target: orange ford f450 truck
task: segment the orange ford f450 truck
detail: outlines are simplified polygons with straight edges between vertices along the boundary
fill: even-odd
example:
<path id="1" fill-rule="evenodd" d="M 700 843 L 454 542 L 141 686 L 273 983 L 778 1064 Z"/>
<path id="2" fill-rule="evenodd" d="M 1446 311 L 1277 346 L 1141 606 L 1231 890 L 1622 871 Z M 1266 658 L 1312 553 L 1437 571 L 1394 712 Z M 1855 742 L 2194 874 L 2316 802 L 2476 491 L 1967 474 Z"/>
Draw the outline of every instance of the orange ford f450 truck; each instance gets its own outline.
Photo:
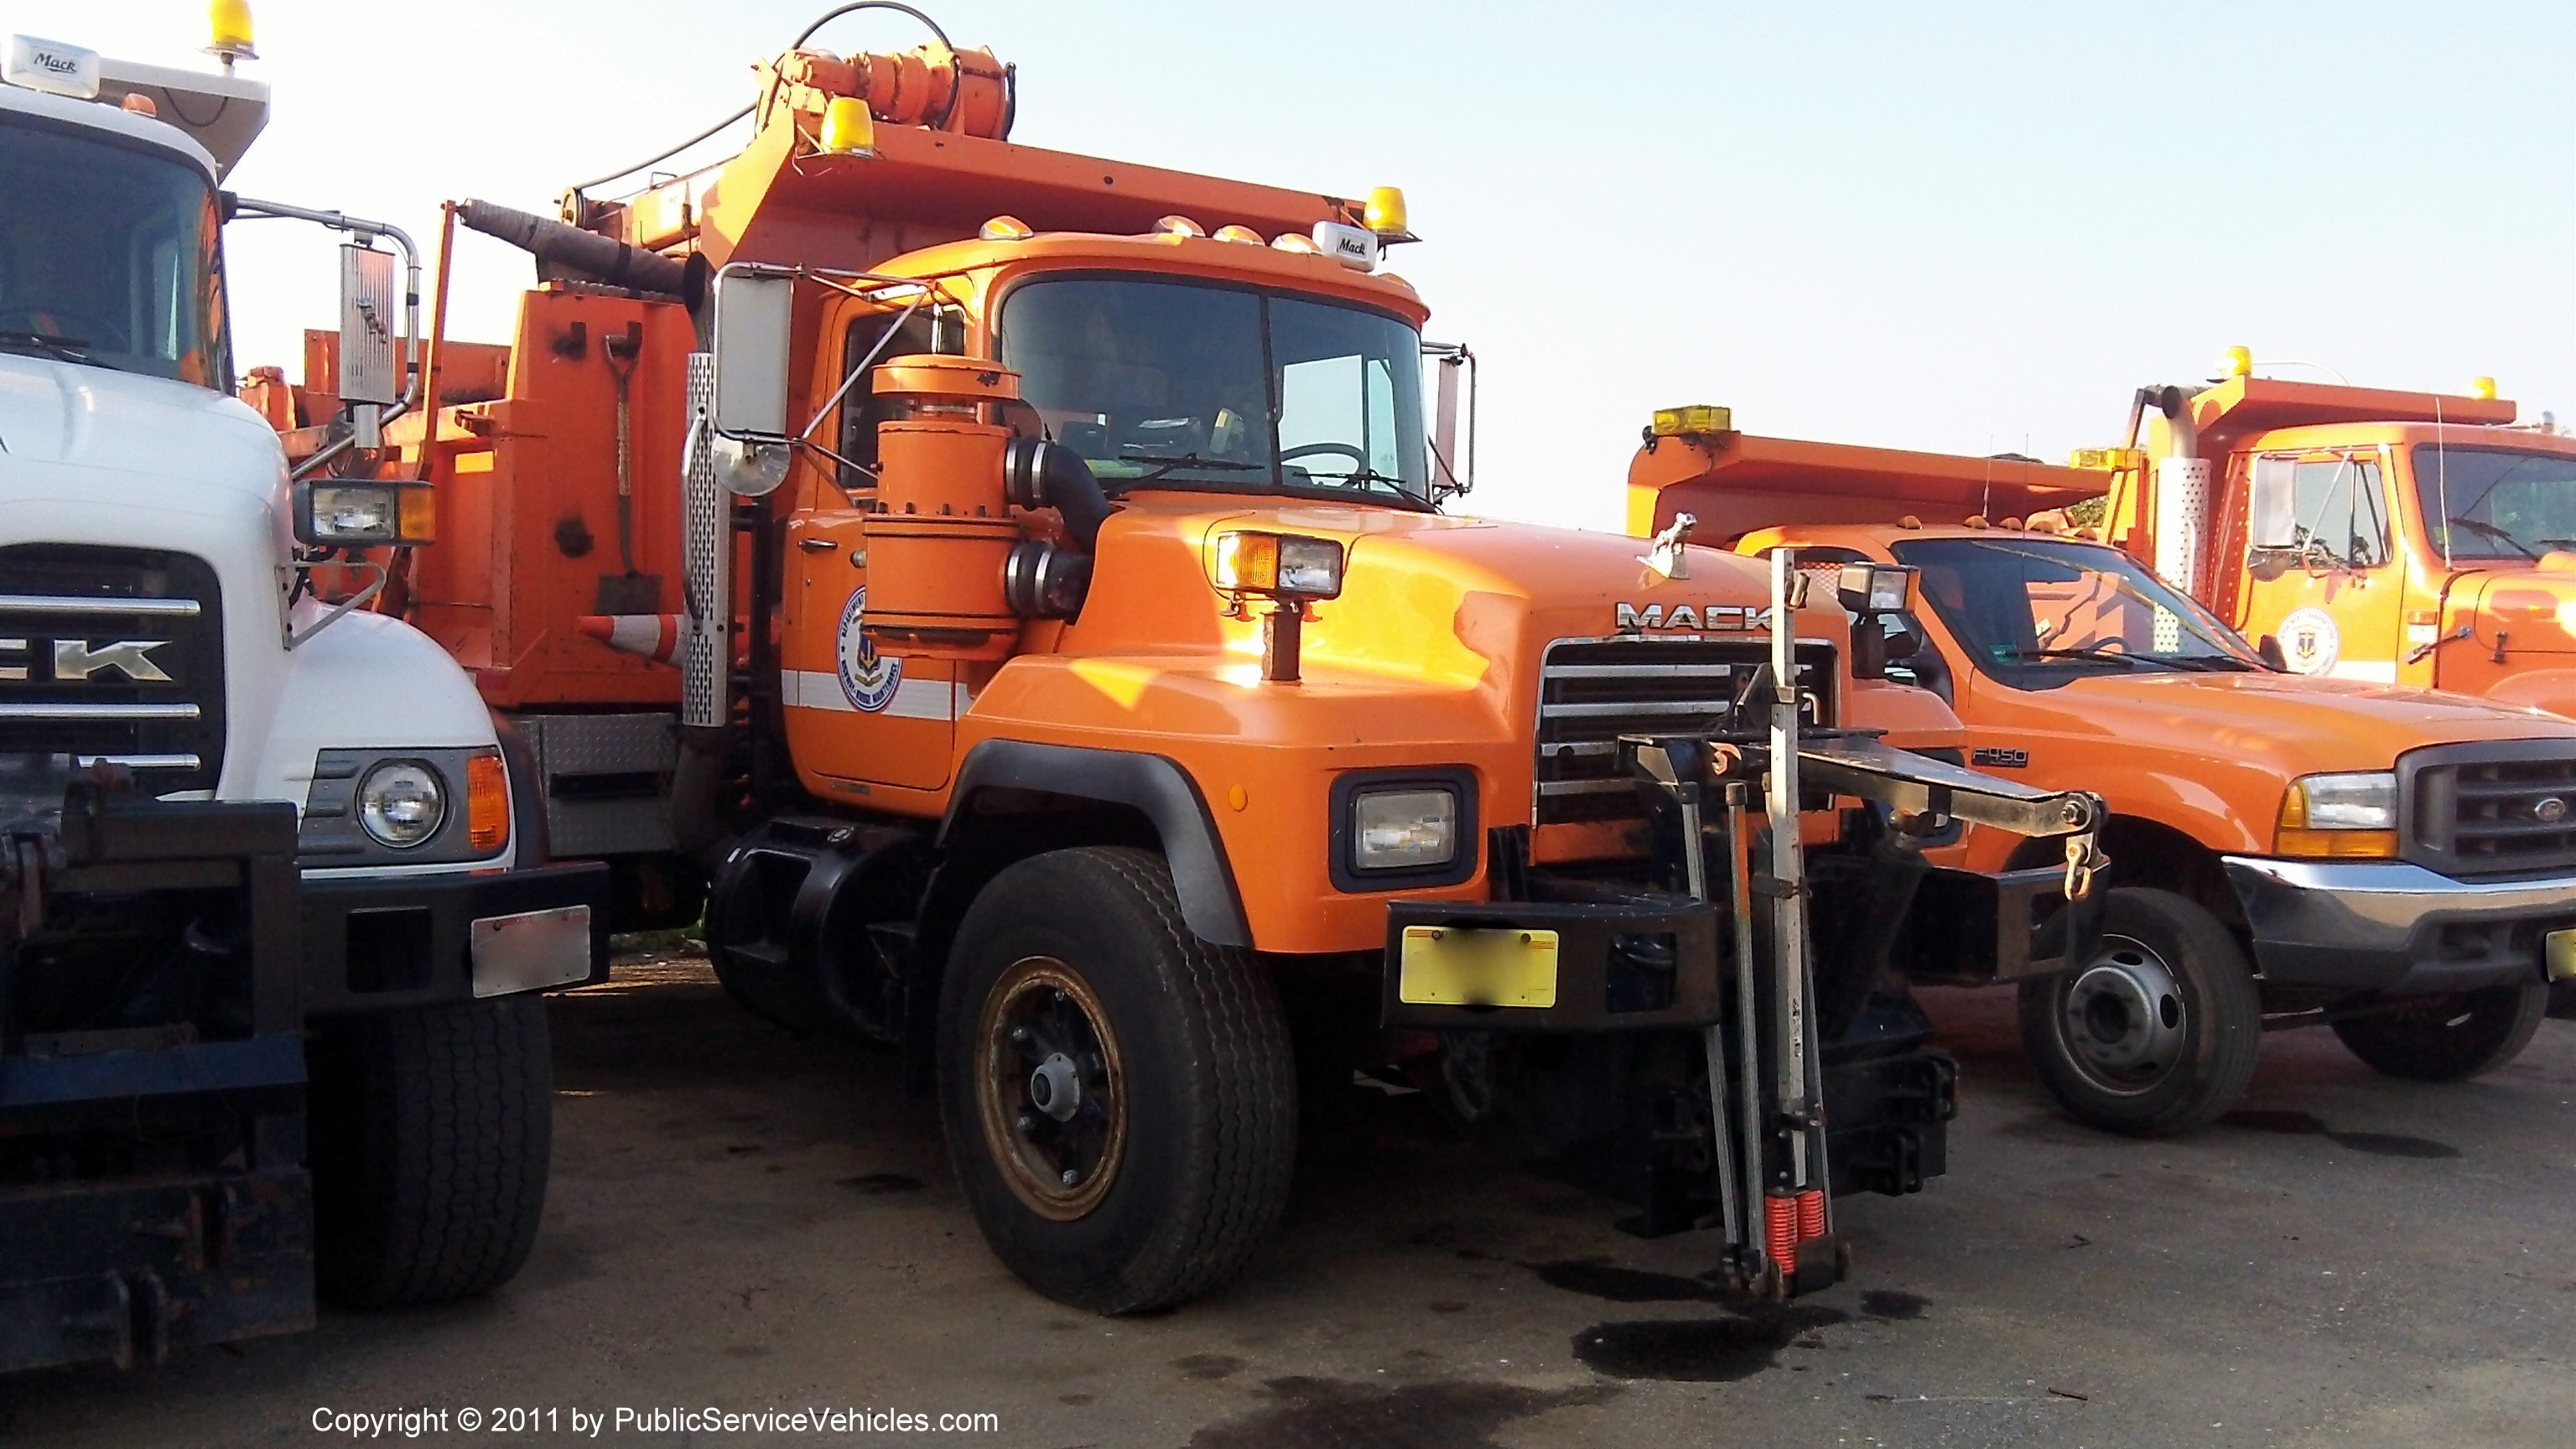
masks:
<path id="1" fill-rule="evenodd" d="M 2529 1040 L 2545 1008 L 2544 960 L 2576 927 L 2576 861 L 2490 845 L 2576 796 L 2557 783 L 2576 771 L 2576 725 L 2543 713 L 2420 689 L 2283 672 L 2201 605 L 2108 544 L 2022 526 L 2021 518 L 2099 493 L 2102 473 L 2012 460 L 1958 458 L 1715 433 L 1650 438 L 1631 469 L 1631 526 L 1650 532 L 1685 514 L 1747 554 L 1792 547 L 1802 565 L 1895 565 L 1918 572 L 1921 608 L 1863 619 L 1859 654 L 1940 691 L 1969 726 L 1973 767 L 2103 795 L 2112 884 L 2102 947 L 2088 962 L 2021 985 L 2023 1038 L 2043 1081 L 2073 1114 L 2101 1126 L 2138 1133 L 2177 1131 L 2222 1113 L 2245 1088 L 2263 1029 L 2325 1021 L 2362 1060 L 2393 1076 L 2462 1079 L 2509 1061 Z M 1956 859 L 1997 870 L 2030 860 L 2022 841 L 1971 828 Z M 1918 515 L 1964 516 L 2010 513 L 2012 526 L 1925 526 Z"/>
<path id="2" fill-rule="evenodd" d="M 1768 1292 L 1810 1291 L 1841 1273 L 1829 1193 L 1912 1190 L 1939 1170 L 1952 1081 L 1904 980 L 2030 970 L 2091 949 L 2094 799 L 1991 778 L 1887 744 L 1956 745 L 1956 720 L 1933 694 L 1854 665 L 1844 600 L 1782 564 L 1460 516 L 1459 348 L 1424 346 L 1425 304 L 1381 259 L 1410 233 L 1392 190 L 1360 203 L 1017 146 L 1011 70 L 940 38 L 913 53 L 843 57 L 800 46 L 761 66 L 753 136 L 739 157 L 615 200 L 572 194 L 559 221 L 469 201 L 454 214 L 540 259 L 508 349 L 434 343 L 424 365 L 442 405 L 311 485 L 387 534 L 346 557 L 348 597 L 402 612 L 466 662 L 539 760 L 556 854 L 610 860 L 630 920 L 705 917 L 714 968 L 744 1005 L 787 1023 L 890 1042 L 937 1097 L 961 1183 L 996 1254 L 1042 1292 L 1105 1312 L 1177 1303 L 1236 1274 L 1277 1221 L 1294 1159 L 1300 1090 L 1348 1090 L 1354 1065 L 1408 1065 L 1482 1136 L 1533 1152 L 1602 1140 L 1647 1232 L 1715 1224 L 1732 1274 Z M 2052 839 L 2050 864 L 2004 876 L 1932 867 L 1922 851 L 1956 817 Z M 270 378 L 260 400 L 303 447 L 335 446 L 330 399 Z"/>

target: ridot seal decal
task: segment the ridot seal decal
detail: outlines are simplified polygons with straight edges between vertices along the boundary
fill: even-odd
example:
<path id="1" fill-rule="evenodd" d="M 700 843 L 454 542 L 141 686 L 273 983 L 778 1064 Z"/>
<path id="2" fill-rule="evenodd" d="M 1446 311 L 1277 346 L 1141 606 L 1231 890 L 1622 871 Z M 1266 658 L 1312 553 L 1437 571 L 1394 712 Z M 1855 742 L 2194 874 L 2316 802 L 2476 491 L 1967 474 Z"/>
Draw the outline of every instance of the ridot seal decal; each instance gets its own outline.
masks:
<path id="1" fill-rule="evenodd" d="M 837 656 L 837 673 L 842 690 L 854 708 L 863 712 L 882 712 L 895 698 L 902 672 L 901 658 L 881 655 L 863 631 L 865 587 L 852 593 L 841 618 Z"/>
<path id="2" fill-rule="evenodd" d="M 2292 671 L 2307 675 L 2321 675 L 2331 671 L 2340 657 L 2340 634 L 2338 624 L 2332 615 L 2323 609 L 2311 606 L 2294 610 L 2282 620 L 2278 634 L 2285 662 Z"/>

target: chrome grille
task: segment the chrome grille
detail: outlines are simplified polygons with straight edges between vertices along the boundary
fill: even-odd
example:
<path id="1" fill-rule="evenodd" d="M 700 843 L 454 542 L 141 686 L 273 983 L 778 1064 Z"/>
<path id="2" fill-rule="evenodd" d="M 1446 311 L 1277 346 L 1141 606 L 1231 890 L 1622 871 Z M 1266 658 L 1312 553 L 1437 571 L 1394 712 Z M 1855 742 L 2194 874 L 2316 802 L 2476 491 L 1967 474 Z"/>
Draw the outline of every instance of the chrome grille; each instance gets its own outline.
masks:
<path id="1" fill-rule="evenodd" d="M 1555 640 L 1542 662 L 1537 742 L 1535 822 L 1542 824 L 1621 818 L 1643 813 L 1642 800 L 1620 766 L 1616 741 L 1622 734 L 1723 734 L 1762 728 L 1758 707 L 1745 721 L 1735 719 L 1735 703 L 1770 655 L 1767 638 L 1651 639 Z M 1834 658 L 1830 645 L 1799 644 L 1797 654 L 1803 719 L 1831 725 Z"/>
<path id="2" fill-rule="evenodd" d="M 27 544 L 0 548 L 0 755 L 70 756 L 77 764 L 103 758 L 122 764 L 152 793 L 212 788 L 220 772 L 226 730 L 220 584 L 212 568 L 200 558 L 166 551 L 72 545 Z"/>
<path id="3" fill-rule="evenodd" d="M 2519 741 L 2493 745 L 2440 747 L 2406 756 L 2410 819 L 2405 852 L 2425 864 L 2455 875 L 2524 873 L 2576 866 L 2576 741 Z"/>

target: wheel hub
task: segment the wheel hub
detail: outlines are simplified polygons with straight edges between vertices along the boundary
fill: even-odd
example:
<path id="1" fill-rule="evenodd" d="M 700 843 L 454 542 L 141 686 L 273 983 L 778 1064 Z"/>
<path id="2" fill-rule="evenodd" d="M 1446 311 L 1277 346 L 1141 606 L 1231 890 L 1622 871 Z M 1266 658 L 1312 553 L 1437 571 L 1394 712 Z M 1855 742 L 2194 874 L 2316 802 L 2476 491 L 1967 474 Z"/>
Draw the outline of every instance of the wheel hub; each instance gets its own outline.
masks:
<path id="1" fill-rule="evenodd" d="M 2096 1072 L 2123 1084 L 2159 1077 L 2180 1060 L 2187 1041 L 2188 1019 L 2181 985 L 2172 970 L 2152 951 L 2132 939 L 2105 938 L 2100 956 L 2071 982 L 2062 1001 L 2062 1026 L 2073 1055 Z"/>
<path id="2" fill-rule="evenodd" d="M 1054 958 L 1031 957 L 1012 964 L 989 993 L 979 1020 L 983 1063 L 975 1085 L 987 1149 L 1013 1193 L 1034 1211 L 1060 1222 L 1081 1218 L 1098 1206 L 1114 1181 L 1123 1154 L 1126 1120 L 1118 1045 L 1099 999 L 1079 973 Z"/>
<path id="3" fill-rule="evenodd" d="M 1048 1055 L 1030 1076 L 1028 1090 L 1031 1103 L 1049 1117 L 1060 1123 L 1070 1120 L 1080 1109 L 1082 1094 L 1079 1071 L 1070 1057 L 1059 1051 Z"/>

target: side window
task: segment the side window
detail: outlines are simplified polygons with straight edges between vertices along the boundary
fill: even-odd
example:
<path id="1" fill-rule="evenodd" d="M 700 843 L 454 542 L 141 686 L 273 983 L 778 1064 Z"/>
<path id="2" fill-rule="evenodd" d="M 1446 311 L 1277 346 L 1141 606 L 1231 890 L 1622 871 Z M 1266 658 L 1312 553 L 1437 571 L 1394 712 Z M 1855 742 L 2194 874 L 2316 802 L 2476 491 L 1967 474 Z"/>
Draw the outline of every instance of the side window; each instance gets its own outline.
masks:
<path id="1" fill-rule="evenodd" d="M 962 312 L 953 307 L 921 308 L 906 316 L 899 311 L 863 314 L 852 319 L 845 331 L 841 365 L 843 379 L 863 365 L 871 366 L 893 357 L 923 353 L 964 354 L 965 326 Z M 838 452 L 842 461 L 838 484 L 847 491 L 873 490 L 878 456 L 878 427 L 893 416 L 893 403 L 874 394 L 865 378 L 848 388 L 839 407 Z"/>
<path id="2" fill-rule="evenodd" d="M 2255 459 L 2249 502 L 2252 548 L 2284 550 L 2357 568 L 2379 567 L 2390 560 L 2388 514 L 2380 464 L 2375 457 L 2336 455 L 2321 457 L 2266 456 Z"/>

